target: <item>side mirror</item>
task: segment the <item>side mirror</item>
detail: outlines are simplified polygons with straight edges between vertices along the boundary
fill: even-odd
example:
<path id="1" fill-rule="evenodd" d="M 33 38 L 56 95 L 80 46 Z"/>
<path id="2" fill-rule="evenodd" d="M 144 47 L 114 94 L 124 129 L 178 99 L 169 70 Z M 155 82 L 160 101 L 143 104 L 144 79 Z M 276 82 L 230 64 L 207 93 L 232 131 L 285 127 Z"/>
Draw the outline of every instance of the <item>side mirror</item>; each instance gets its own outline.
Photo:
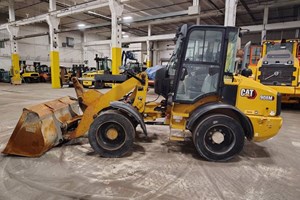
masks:
<path id="1" fill-rule="evenodd" d="M 250 68 L 245 68 L 241 71 L 241 75 L 247 77 L 251 76 L 253 72 L 252 71 Z"/>
<path id="2" fill-rule="evenodd" d="M 188 68 L 184 67 L 182 68 L 182 72 L 180 76 L 180 80 L 182 81 L 186 78 L 185 77 L 188 73 L 187 74 L 187 69 Z"/>

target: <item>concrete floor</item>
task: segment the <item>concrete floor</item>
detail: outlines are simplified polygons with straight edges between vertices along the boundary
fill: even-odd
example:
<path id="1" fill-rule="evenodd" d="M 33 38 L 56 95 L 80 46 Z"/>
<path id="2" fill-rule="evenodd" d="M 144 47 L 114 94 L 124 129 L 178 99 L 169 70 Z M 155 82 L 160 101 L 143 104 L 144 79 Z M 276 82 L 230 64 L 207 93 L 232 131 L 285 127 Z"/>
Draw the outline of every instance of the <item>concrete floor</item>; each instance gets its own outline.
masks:
<path id="1" fill-rule="evenodd" d="M 0 199 L 13 199 L 28 200 L 41 199 L 45 200 L 56 199 L 201 199 L 243 199 L 247 200 L 300 199 L 300 109 L 284 109 L 282 113 L 284 123 L 279 135 L 267 141 L 260 143 L 247 142 L 243 151 L 238 157 L 231 161 L 222 163 L 208 162 L 201 159 L 198 155 L 192 144 L 188 142 L 184 143 L 168 142 L 168 128 L 160 126 L 147 126 L 151 140 L 147 141 L 140 140 L 136 142 L 133 154 L 124 158 L 114 159 L 101 158 L 93 152 L 86 139 L 77 140 L 68 145 L 53 148 L 40 158 L 28 158 L 0 155 Z M 3 150 L 24 107 L 67 95 L 76 96 L 72 88 L 51 89 L 50 84 L 30 84 L 18 86 L 12 86 L 8 84 L 0 83 L 0 150 Z"/>

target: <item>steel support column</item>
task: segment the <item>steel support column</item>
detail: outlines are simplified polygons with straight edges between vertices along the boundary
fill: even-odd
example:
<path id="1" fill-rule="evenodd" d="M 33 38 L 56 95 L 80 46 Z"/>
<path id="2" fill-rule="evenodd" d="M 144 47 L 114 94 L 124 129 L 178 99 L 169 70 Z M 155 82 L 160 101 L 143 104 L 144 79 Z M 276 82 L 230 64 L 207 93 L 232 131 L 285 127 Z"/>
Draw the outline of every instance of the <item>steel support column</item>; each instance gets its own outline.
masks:
<path id="1" fill-rule="evenodd" d="M 50 46 L 50 60 L 51 74 L 52 88 L 61 88 L 60 79 L 60 72 L 59 55 L 58 34 L 54 31 L 58 30 L 58 26 L 60 21 L 59 19 L 51 16 L 47 16 L 47 22 L 49 26 Z"/>
<path id="2" fill-rule="evenodd" d="M 266 26 L 268 23 L 268 17 L 269 11 L 269 7 L 265 6 L 264 10 L 263 25 L 263 29 L 261 33 L 261 45 L 263 41 L 267 39 L 266 36 L 267 32 L 266 30 Z"/>
<path id="3" fill-rule="evenodd" d="M 7 25 L 6 28 L 9 33 L 10 44 L 11 48 L 11 54 L 12 68 L 11 70 L 12 74 L 11 83 L 15 85 L 20 85 L 22 81 L 21 80 L 20 72 L 19 59 L 18 44 L 16 40 L 15 41 L 15 37 L 17 37 L 19 30 L 19 28 L 15 26 L 11 26 Z M 9 20 L 10 22 L 15 21 L 15 15 L 14 4 L 14 0 L 9 0 Z"/>
<path id="4" fill-rule="evenodd" d="M 14 4 L 14 0 L 9 0 L 9 22 L 11 22 L 15 21 L 15 15 Z"/>
<path id="5" fill-rule="evenodd" d="M 153 57 L 152 62 L 153 60 L 153 66 L 160 64 L 158 61 L 158 50 L 157 52 L 158 47 L 158 43 L 159 42 L 155 41 L 153 43 L 153 50 L 154 48 L 153 53 Z"/>
<path id="6" fill-rule="evenodd" d="M 295 34 L 295 38 L 298 39 L 300 35 L 299 36 L 300 29 L 298 28 L 297 27 Z M 298 8 L 297 17 L 298 22 L 300 19 L 300 5 Z"/>
<path id="7" fill-rule="evenodd" d="M 51 11 L 55 11 L 56 9 L 56 0 L 50 0 L 49 3 L 49 9 L 50 13 Z"/>
<path id="8" fill-rule="evenodd" d="M 224 26 L 235 26 L 236 20 L 236 11 L 238 0 L 226 0 L 225 7 L 225 11 Z"/>
<path id="9" fill-rule="evenodd" d="M 91 64 L 86 62 L 87 60 L 88 62 L 88 58 L 87 53 L 88 47 L 84 45 L 87 41 L 87 36 L 85 32 L 83 32 L 82 35 L 82 41 L 83 39 L 82 46 L 82 56 L 85 66 L 89 66 Z"/>
<path id="10" fill-rule="evenodd" d="M 200 16 L 196 18 L 196 24 L 199 25 L 200 25 Z"/>
<path id="11" fill-rule="evenodd" d="M 151 52 L 152 54 L 151 49 L 151 44 L 149 40 L 146 41 L 147 45 L 147 60 L 146 65 L 147 67 L 151 67 L 152 65 L 152 57 Z M 148 37 L 152 36 L 151 35 L 151 26 L 149 23 L 148 28 Z"/>
<path id="12" fill-rule="evenodd" d="M 7 29 L 9 33 L 10 38 L 11 54 L 12 68 L 11 70 L 12 74 L 11 83 L 15 85 L 20 85 L 21 83 L 20 69 L 19 60 L 18 44 L 16 40 L 13 38 L 17 37 L 19 29 L 19 27 L 11 26 L 7 26 Z"/>
<path id="13" fill-rule="evenodd" d="M 121 46 L 122 28 L 120 24 L 118 24 L 118 18 L 121 17 L 123 10 L 123 5 L 120 5 L 119 1 L 115 0 L 109 0 L 109 5 L 111 13 L 111 39 L 111 44 L 112 68 L 112 74 L 119 74 L 119 68 L 121 65 Z"/>

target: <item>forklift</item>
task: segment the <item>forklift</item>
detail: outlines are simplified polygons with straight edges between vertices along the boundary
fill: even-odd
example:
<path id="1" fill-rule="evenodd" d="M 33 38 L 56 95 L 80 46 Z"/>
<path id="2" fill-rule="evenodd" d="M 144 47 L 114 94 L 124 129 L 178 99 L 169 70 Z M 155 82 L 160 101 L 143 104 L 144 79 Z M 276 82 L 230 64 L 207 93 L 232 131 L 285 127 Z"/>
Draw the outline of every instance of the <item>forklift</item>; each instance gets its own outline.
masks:
<path id="1" fill-rule="evenodd" d="M 22 80 L 22 82 L 27 83 L 31 83 L 36 82 L 34 83 L 40 82 L 40 77 L 38 72 L 37 71 L 35 66 L 33 65 L 26 65 L 26 61 L 19 61 L 20 69 L 20 73 Z"/>
<path id="2" fill-rule="evenodd" d="M 192 140 L 196 149 L 200 156 L 209 161 L 222 161 L 230 159 L 239 154 L 243 150 L 245 138 L 251 141 L 263 141 L 273 137 L 278 133 L 282 125 L 281 110 L 280 106 L 281 102 L 280 94 L 275 90 L 239 74 L 235 74 L 235 61 L 239 28 L 218 26 L 193 26 L 183 25 L 176 33 L 176 45 L 167 67 L 157 71 L 155 82 L 155 93 L 163 97 L 161 101 L 147 101 L 148 79 L 146 72 L 136 74 L 128 72 L 129 79 L 105 93 L 95 90 L 85 90 L 76 78 L 72 78 L 78 99 L 66 97 L 25 108 L 21 117 L 3 153 L 32 157 L 40 156 L 53 147 L 73 139 L 81 137 L 88 137 L 90 145 L 96 153 L 103 157 L 122 157 L 132 151 L 137 128 L 138 124 L 146 138 L 148 134 L 146 123 L 162 125 L 159 119 L 163 119 L 163 125 L 168 125 L 171 130 L 180 130 L 181 134 L 174 135 L 170 130 L 170 140 L 181 141 Z M 78 111 L 80 107 L 83 114 Z"/>

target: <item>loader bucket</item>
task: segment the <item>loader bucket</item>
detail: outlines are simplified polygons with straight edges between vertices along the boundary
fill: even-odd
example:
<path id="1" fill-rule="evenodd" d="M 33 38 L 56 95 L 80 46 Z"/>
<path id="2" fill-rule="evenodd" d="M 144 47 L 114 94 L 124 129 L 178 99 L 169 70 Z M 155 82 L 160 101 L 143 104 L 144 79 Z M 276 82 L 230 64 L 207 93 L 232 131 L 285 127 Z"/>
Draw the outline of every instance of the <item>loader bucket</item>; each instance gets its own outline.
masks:
<path id="1" fill-rule="evenodd" d="M 23 109 L 23 112 L 11 136 L 6 147 L 3 151 L 4 154 L 8 154 L 31 157 L 36 157 L 40 156 L 54 146 L 55 146 L 62 142 L 64 138 L 64 135 L 67 131 L 67 127 L 72 123 L 74 123 L 74 119 L 78 119 L 79 115 L 78 102 L 70 97 L 64 97 L 59 99 L 58 99 L 26 108 Z"/>

